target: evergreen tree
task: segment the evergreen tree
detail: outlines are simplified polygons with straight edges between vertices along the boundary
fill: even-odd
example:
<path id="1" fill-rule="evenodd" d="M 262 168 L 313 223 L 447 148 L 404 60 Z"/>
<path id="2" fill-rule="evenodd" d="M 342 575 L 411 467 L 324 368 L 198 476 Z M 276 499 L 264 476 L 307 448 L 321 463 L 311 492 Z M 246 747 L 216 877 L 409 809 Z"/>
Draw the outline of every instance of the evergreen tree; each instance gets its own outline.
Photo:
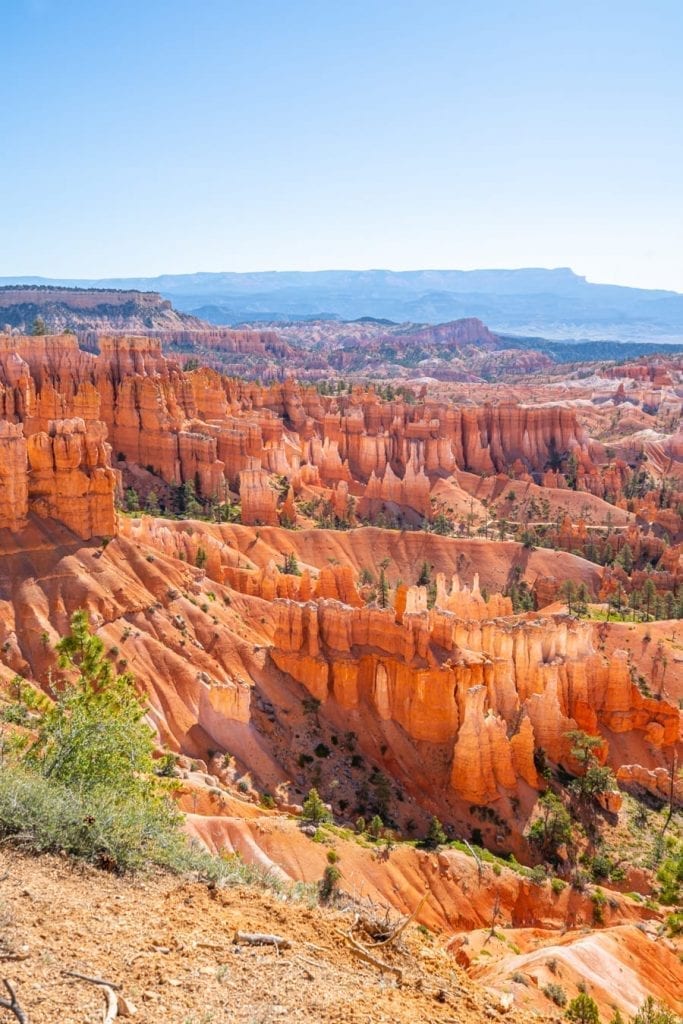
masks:
<path id="1" fill-rule="evenodd" d="M 428 562 L 424 561 L 422 565 L 420 573 L 417 580 L 417 586 L 428 586 L 431 580 L 431 570 Z"/>
<path id="2" fill-rule="evenodd" d="M 431 819 L 428 831 L 426 836 L 424 845 L 430 849 L 434 849 L 438 846 L 447 842 L 447 836 L 439 819 L 434 816 Z"/>
<path id="3" fill-rule="evenodd" d="M 562 595 L 567 603 L 568 613 L 572 615 L 572 606 L 576 597 L 576 587 L 574 581 L 568 578 L 563 584 L 561 590 Z"/>
<path id="4" fill-rule="evenodd" d="M 145 504 L 146 511 L 151 515 L 159 515 L 160 511 L 159 502 L 155 491 L 151 490 L 148 495 Z"/>
<path id="5" fill-rule="evenodd" d="M 625 543 L 619 553 L 617 560 L 622 566 L 627 575 L 630 575 L 634 566 L 634 560 L 632 550 L 629 544 Z"/>
<path id="6" fill-rule="evenodd" d="M 646 618 L 646 620 L 649 620 L 656 598 L 656 588 L 652 579 L 648 577 L 645 582 L 643 590 L 643 602 Z"/>
<path id="7" fill-rule="evenodd" d="M 44 714 L 27 759 L 46 778 L 85 790 L 111 785 L 120 794 L 144 794 L 149 785 L 144 776 L 152 774 L 153 732 L 144 722 L 145 708 L 138 700 L 131 674 L 115 675 L 110 662 L 105 658 L 103 641 L 90 631 L 87 612 L 81 609 L 72 615 L 70 632 L 55 646 L 59 656 L 59 666 L 73 677 L 56 695 L 55 702 Z"/>
<path id="8" fill-rule="evenodd" d="M 130 487 L 125 490 L 125 498 L 126 510 L 131 513 L 140 511 L 140 504 L 139 497 L 135 489 Z"/>
<path id="9" fill-rule="evenodd" d="M 529 842 L 537 846 L 545 858 L 552 861 L 556 860 L 559 847 L 570 842 L 572 834 L 572 822 L 571 817 L 559 798 L 549 790 L 539 798 L 538 803 L 542 814 L 533 823 L 528 832 Z"/>
<path id="10" fill-rule="evenodd" d="M 306 799 L 304 801 L 302 809 L 302 818 L 315 824 L 319 824 L 331 820 L 331 815 L 321 798 L 316 788 L 311 788 Z"/>
<path id="11" fill-rule="evenodd" d="M 596 1002 L 584 992 L 580 992 L 570 1003 L 566 1013 L 566 1018 L 574 1024 L 599 1024 L 599 1011 Z"/>

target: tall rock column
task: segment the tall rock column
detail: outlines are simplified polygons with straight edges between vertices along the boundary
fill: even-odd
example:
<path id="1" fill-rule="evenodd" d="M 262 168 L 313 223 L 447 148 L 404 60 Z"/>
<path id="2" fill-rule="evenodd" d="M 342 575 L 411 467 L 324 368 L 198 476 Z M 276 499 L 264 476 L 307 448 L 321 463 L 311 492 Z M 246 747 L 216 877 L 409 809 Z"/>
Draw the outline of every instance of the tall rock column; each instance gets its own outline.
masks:
<path id="1" fill-rule="evenodd" d="M 28 478 L 27 445 L 23 430 L 23 425 L 0 420 L 0 528 L 8 528 L 13 532 L 17 532 L 25 526 L 28 509 Z"/>
<path id="2" fill-rule="evenodd" d="M 41 516 L 57 519 L 83 539 L 89 539 L 94 536 L 111 536 L 117 534 L 117 520 L 114 502 L 117 474 L 109 465 L 110 447 L 105 443 L 106 426 L 98 421 L 88 424 L 87 430 L 83 419 L 50 421 L 48 431 L 34 434 L 28 440 L 28 455 L 30 467 L 29 492 L 31 509 Z"/>

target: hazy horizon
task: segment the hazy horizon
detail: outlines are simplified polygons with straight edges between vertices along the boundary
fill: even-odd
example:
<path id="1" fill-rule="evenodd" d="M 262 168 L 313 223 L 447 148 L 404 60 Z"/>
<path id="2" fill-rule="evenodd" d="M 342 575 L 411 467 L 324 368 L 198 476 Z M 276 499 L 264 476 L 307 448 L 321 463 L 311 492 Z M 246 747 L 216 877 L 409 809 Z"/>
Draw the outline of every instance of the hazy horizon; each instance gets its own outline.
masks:
<path id="1" fill-rule="evenodd" d="M 323 266 L 318 268 L 304 269 L 297 267 L 254 269 L 239 271 L 227 269 L 214 270 L 200 269 L 185 271 L 164 271 L 148 274 L 111 274 L 95 277 L 82 274 L 66 276 L 30 273 L 22 274 L 0 274 L 0 286 L 37 282 L 61 286 L 59 282 L 76 282 L 75 287 L 83 287 L 77 282 L 84 282 L 95 287 L 101 282 L 140 280 L 154 281 L 167 278 L 232 275 L 247 276 L 277 274 L 316 274 L 339 273 L 359 274 L 372 273 L 408 274 L 427 273 L 518 273 L 526 271 L 539 271 L 551 273 L 559 271 L 568 271 L 574 276 L 591 284 L 638 289 L 639 285 L 631 285 L 616 281 L 594 280 L 568 266 L 543 267 L 537 266 L 503 267 L 499 266 L 466 268 L 434 266 L 398 267 L 379 266 L 357 267 L 348 266 L 338 267 Z M 676 295 L 683 295 L 683 290 L 647 286 L 642 290 L 666 291 Z"/>

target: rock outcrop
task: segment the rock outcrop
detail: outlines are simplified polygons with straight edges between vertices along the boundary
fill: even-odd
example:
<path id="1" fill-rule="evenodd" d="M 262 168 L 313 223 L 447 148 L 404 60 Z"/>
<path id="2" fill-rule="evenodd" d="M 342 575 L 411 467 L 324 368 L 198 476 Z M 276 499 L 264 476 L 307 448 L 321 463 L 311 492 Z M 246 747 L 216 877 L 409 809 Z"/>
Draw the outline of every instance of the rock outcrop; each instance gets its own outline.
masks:
<path id="1" fill-rule="evenodd" d="M 29 466 L 29 494 L 31 510 L 41 517 L 55 519 L 63 523 L 81 538 L 88 539 L 93 536 L 113 536 L 117 530 L 114 497 L 117 475 L 110 465 L 110 447 L 105 443 L 106 430 L 102 424 L 95 421 L 86 426 L 82 419 L 50 421 L 47 432 L 41 431 L 29 437 L 27 447 Z"/>

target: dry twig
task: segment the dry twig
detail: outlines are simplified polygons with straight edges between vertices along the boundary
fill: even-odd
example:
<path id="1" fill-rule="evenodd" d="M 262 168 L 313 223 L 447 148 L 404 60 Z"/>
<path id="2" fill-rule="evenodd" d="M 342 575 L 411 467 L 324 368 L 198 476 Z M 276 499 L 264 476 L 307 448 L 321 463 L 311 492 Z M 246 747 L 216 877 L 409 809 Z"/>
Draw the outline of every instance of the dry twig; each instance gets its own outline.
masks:
<path id="1" fill-rule="evenodd" d="M 118 1014 L 118 998 L 116 992 L 119 986 L 105 980 L 84 975 L 77 972 L 69 971 L 62 971 L 63 976 L 71 977 L 102 988 L 106 1002 L 106 1006 L 103 1019 L 103 1024 L 113 1024 Z"/>
<path id="2" fill-rule="evenodd" d="M 12 1013 L 20 1024 L 28 1024 L 28 1019 L 24 1011 L 18 1001 L 16 995 L 14 988 L 11 982 L 3 978 L 3 983 L 10 997 L 9 1000 L 0 997 L 0 1007 L 6 1009 Z"/>
<path id="3" fill-rule="evenodd" d="M 412 913 L 400 923 L 388 937 L 375 943 L 379 946 L 388 946 L 393 944 L 399 937 L 408 925 L 418 914 L 427 898 L 427 893 L 425 893 Z"/>
<path id="4" fill-rule="evenodd" d="M 289 949 L 292 943 L 286 938 L 274 934 L 258 933 L 249 933 L 236 931 L 234 935 L 233 942 L 235 944 L 243 943 L 249 945 L 270 945 L 274 946 L 278 949 Z"/>
<path id="5" fill-rule="evenodd" d="M 361 959 L 381 970 L 393 974 L 396 978 L 399 985 L 402 983 L 403 975 L 402 969 L 388 964 L 373 955 L 359 942 L 349 933 L 345 933 L 335 929 L 338 935 L 340 935 L 348 945 L 352 952 Z"/>

